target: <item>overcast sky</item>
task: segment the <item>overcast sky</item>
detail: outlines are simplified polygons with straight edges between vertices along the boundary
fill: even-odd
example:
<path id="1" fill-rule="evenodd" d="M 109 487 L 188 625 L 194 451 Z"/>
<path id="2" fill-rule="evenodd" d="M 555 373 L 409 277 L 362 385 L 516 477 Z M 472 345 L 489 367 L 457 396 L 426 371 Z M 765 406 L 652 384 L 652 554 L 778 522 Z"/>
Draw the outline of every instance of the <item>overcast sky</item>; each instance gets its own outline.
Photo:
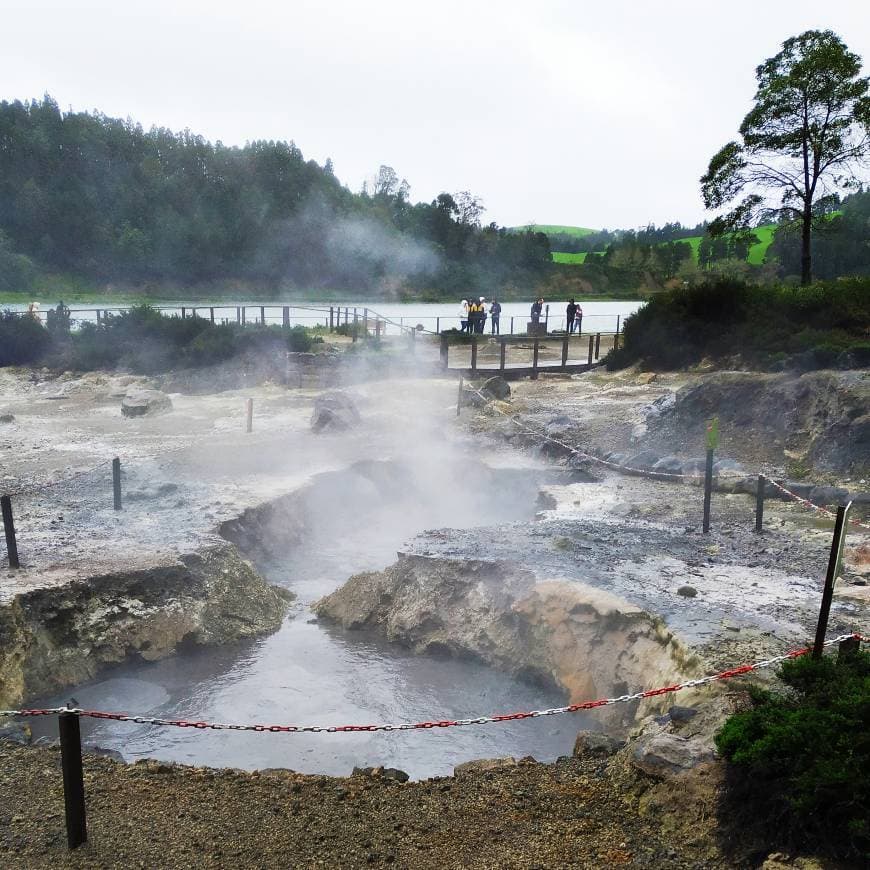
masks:
<path id="1" fill-rule="evenodd" d="M 713 153 L 734 135 L 755 91 L 754 67 L 777 52 L 785 38 L 811 28 L 836 30 L 851 49 L 870 62 L 870 4 L 865 0 L 731 0 L 727 3 L 553 0 L 435 0 L 371 0 L 203 2 L 196 0 L 54 0 L 0 0 L 0 99 L 29 99 L 51 93 L 63 109 L 91 110 L 175 129 L 187 128 L 230 145 L 256 139 L 293 139 L 308 159 L 333 159 L 338 177 L 355 191 L 385 163 L 410 182 L 412 200 L 430 200 L 440 191 L 470 190 L 484 199 L 487 219 L 506 225 L 534 222 L 613 228 L 679 220 L 690 225 L 705 217 L 696 183 Z"/>

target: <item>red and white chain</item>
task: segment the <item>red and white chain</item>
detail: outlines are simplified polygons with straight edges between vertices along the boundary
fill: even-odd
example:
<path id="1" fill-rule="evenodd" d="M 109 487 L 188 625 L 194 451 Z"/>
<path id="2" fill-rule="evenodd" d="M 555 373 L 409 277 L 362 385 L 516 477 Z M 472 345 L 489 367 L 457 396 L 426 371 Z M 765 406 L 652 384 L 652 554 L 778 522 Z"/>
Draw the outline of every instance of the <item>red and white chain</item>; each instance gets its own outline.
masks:
<path id="1" fill-rule="evenodd" d="M 787 660 L 798 658 L 810 652 L 811 648 L 807 647 L 780 655 L 684 682 L 615 697 L 582 702 L 554 708 L 461 719 L 445 719 L 419 722 L 346 725 L 280 725 L 215 723 L 88 710 L 68 707 L 26 710 L 0 710 L 0 717 L 33 717 L 72 713 L 82 717 L 165 727 L 178 727 L 202 730 L 220 730 L 275 733 L 341 733 L 421 730 L 498 723 L 572 713 L 674 693 L 687 688 L 694 688 L 768 668 Z M 826 647 L 851 639 L 866 643 L 869 638 L 857 633 L 850 633 L 825 641 Z"/>

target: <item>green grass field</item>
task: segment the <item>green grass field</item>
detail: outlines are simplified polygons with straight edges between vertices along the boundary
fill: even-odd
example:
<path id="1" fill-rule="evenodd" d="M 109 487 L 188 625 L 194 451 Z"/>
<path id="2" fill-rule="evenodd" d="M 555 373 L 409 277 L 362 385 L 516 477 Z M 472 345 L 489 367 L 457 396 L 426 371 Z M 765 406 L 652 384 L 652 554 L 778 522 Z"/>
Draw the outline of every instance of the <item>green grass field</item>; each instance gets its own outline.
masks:
<path id="1" fill-rule="evenodd" d="M 595 229 L 572 226 L 531 224 L 526 226 L 511 227 L 510 230 L 520 232 L 528 230 L 544 233 L 548 235 L 553 235 L 558 234 L 582 237 L 597 232 Z"/>
<path id="2" fill-rule="evenodd" d="M 552 252 L 551 256 L 554 263 L 568 264 L 573 265 L 581 264 L 585 261 L 587 254 L 586 252 L 573 253 L 571 252 Z"/>

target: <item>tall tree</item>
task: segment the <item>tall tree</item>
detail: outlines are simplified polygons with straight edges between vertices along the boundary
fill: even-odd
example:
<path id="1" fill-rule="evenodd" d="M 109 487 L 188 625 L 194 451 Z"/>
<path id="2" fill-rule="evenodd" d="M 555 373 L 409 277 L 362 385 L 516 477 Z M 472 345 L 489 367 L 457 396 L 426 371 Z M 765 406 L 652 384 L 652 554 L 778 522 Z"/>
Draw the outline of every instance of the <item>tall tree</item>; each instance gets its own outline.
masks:
<path id="1" fill-rule="evenodd" d="M 784 41 L 782 51 L 756 68 L 758 86 L 753 107 L 743 120 L 739 130 L 742 141 L 730 141 L 711 160 L 706 174 L 700 179 L 705 207 L 717 210 L 747 193 L 732 211 L 715 219 L 709 228 L 712 235 L 745 230 L 760 218 L 798 222 L 802 231 L 801 280 L 804 285 L 812 280 L 811 237 L 814 216 L 824 211 L 827 198 L 837 191 L 858 185 L 870 150 L 870 79 L 860 76 L 861 61 L 834 32 L 811 30 Z"/>

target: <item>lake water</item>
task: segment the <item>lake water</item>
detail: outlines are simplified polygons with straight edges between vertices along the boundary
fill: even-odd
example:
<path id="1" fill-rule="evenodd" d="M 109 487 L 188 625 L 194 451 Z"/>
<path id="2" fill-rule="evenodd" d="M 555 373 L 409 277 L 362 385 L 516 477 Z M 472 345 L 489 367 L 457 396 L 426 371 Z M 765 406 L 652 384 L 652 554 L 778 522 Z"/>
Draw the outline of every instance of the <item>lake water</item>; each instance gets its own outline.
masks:
<path id="1" fill-rule="evenodd" d="M 437 331 L 459 327 L 459 301 L 455 303 L 372 303 L 350 302 L 333 305 L 333 321 L 338 317 L 352 321 L 355 309 L 360 319 L 367 310 L 371 319 L 376 316 L 387 319 L 386 334 L 398 334 L 402 328 L 421 324 L 428 331 Z M 220 302 L 211 306 L 207 302 L 173 301 L 153 304 L 168 314 L 180 314 L 183 307 L 188 317 L 195 311 L 200 317 L 210 317 L 213 306 L 216 323 L 226 320 L 234 323 L 241 314 L 236 310 L 244 305 L 245 322 L 259 322 L 263 315 L 267 324 L 283 323 L 283 304 L 258 305 L 249 303 Z M 644 303 L 637 301 L 582 301 L 584 332 L 615 332 L 628 316 L 638 310 Z M 290 324 L 309 326 L 329 324 L 330 305 L 321 303 L 288 304 Z M 503 334 L 524 333 L 530 314 L 530 302 L 505 302 L 502 306 L 500 327 Z M 111 312 L 119 309 L 100 303 L 77 303 L 70 306 L 74 320 L 96 322 L 96 308 Z M 567 300 L 549 301 L 549 315 L 546 319 L 550 330 L 564 330 Z M 27 304 L 9 304 L 0 307 L 18 311 L 27 310 Z M 46 310 L 57 303 L 42 301 L 40 316 L 45 321 Z M 487 333 L 491 324 L 487 321 Z"/>

